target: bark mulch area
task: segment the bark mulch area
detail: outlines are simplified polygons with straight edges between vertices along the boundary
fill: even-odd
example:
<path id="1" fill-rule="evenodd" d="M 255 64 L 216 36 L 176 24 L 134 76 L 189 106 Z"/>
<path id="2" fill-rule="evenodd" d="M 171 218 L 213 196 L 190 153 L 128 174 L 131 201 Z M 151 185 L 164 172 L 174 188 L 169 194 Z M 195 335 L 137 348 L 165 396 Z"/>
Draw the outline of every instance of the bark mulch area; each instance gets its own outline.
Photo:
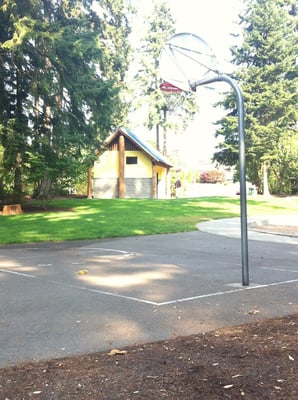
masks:
<path id="1" fill-rule="evenodd" d="M 256 400 L 293 400 L 298 398 L 297 362 L 298 358 L 297 336 L 298 332 L 298 313 L 281 318 L 272 319 L 196 335 L 119 349 L 105 352 L 32 363 L 26 363 L 0 370 L 0 399 L 13 400 L 30 399 L 65 400 L 69 399 L 144 400 L 172 399 L 179 400 L 247 399 Z"/>

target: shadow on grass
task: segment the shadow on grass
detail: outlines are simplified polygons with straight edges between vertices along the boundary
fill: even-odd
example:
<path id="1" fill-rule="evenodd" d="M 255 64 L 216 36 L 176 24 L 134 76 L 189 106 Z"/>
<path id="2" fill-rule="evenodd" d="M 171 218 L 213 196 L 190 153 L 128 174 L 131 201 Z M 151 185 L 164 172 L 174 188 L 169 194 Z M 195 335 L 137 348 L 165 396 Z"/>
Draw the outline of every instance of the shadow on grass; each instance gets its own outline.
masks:
<path id="1" fill-rule="evenodd" d="M 199 198 L 155 200 L 151 199 L 111 199 L 107 200 L 69 199 L 52 200 L 50 209 L 44 212 L 26 212 L 20 215 L 1 217 L 0 232 L 0 244 L 57 241 L 106 238 L 181 232 L 196 230 L 197 223 L 212 219 L 236 217 L 240 216 L 240 197 L 201 197 Z M 274 203 L 252 199 L 247 202 L 250 213 L 273 213 L 277 211 L 285 211 L 282 203 Z"/>

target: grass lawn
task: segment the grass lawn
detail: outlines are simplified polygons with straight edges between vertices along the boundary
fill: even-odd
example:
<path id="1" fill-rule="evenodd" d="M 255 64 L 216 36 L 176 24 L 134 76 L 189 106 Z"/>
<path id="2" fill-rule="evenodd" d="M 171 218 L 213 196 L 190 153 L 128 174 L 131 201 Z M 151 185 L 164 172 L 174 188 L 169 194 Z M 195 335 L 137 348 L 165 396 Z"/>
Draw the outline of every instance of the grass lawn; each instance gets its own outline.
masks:
<path id="1" fill-rule="evenodd" d="M 223 218 L 236 217 L 240 216 L 240 201 L 239 197 L 208 197 L 160 200 L 144 199 L 114 199 L 110 200 L 66 199 L 53 200 L 48 211 L 44 212 L 26 212 L 20 215 L 4 216 L 0 215 L 0 244 L 25 243 L 47 241 L 59 241 L 89 239 L 119 237 L 191 231 L 197 229 L 196 224 L 206 220 Z M 248 216 L 286 214 L 298 212 L 298 198 L 271 198 L 266 200 L 259 196 L 248 198 Z"/>

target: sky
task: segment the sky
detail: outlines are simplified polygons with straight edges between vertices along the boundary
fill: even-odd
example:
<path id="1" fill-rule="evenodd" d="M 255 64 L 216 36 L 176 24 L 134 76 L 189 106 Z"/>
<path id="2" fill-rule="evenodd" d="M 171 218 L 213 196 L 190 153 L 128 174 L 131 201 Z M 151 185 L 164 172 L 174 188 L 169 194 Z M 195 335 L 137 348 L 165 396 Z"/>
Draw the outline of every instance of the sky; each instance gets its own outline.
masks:
<path id="1" fill-rule="evenodd" d="M 168 0 L 172 14 L 176 22 L 177 32 L 190 32 L 196 34 L 206 41 L 216 54 L 219 64 L 224 64 L 229 55 L 229 48 L 233 41 L 231 34 L 239 32 L 238 19 L 238 15 L 243 5 L 243 1 L 239 0 Z"/>
<path id="2" fill-rule="evenodd" d="M 216 56 L 219 70 L 224 73 L 228 73 L 232 71 L 232 66 L 228 61 L 230 57 L 229 48 L 235 43 L 236 39 L 231 35 L 240 32 L 238 15 L 244 7 L 243 0 L 168 0 L 172 16 L 176 21 L 176 33 L 183 32 L 193 33 L 199 36 L 206 41 L 213 50 Z M 182 159 L 186 160 L 195 167 L 200 163 L 208 163 L 212 157 L 217 141 L 214 136 L 215 128 L 213 124 L 222 114 L 222 110 L 217 109 L 212 105 L 221 98 L 219 93 L 225 90 L 229 90 L 229 86 L 225 83 L 216 83 L 211 85 L 214 90 L 203 87 L 198 88 L 197 95 L 199 102 L 200 110 L 195 119 L 188 128 L 183 139 L 184 146 L 181 150 Z M 150 15 L 152 3 L 147 0 L 136 0 L 137 7 L 143 16 Z M 142 18 L 139 21 L 141 28 L 142 22 Z M 197 146 L 193 145 L 197 142 Z"/>

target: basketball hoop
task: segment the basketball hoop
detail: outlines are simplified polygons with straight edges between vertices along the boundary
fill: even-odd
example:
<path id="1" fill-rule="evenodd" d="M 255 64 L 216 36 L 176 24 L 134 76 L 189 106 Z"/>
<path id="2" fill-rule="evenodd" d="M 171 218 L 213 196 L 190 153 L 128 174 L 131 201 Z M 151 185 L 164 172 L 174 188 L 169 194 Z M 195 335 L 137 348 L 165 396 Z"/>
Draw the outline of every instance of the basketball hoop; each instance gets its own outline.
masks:
<path id="1" fill-rule="evenodd" d="M 198 76 L 205 78 L 211 74 L 215 75 L 213 71 L 216 69 L 216 64 L 217 64 L 214 52 L 205 41 L 195 34 L 182 32 L 174 35 L 166 44 L 160 55 L 159 63 L 160 75 L 165 81 L 185 91 L 192 91 L 193 89 L 191 83 L 197 81 Z"/>
<path id="2" fill-rule="evenodd" d="M 161 91 L 168 93 L 179 93 L 183 92 L 183 90 L 174 85 L 170 83 L 165 81 L 166 82 L 161 83 L 159 87 Z"/>
<path id="3" fill-rule="evenodd" d="M 197 87 L 216 82 L 226 82 L 232 87 L 235 93 L 237 101 L 238 121 L 239 155 L 240 189 L 241 232 L 242 268 L 242 282 L 244 286 L 249 286 L 248 248 L 247 215 L 245 156 L 244 114 L 244 107 L 243 96 L 240 88 L 236 82 L 228 76 L 219 72 L 217 68 L 217 64 L 214 52 L 204 40 L 195 34 L 184 32 L 174 35 L 165 45 L 161 52 L 159 61 L 160 75 L 167 83 L 165 90 L 169 92 L 172 86 L 186 92 L 195 91 Z"/>

